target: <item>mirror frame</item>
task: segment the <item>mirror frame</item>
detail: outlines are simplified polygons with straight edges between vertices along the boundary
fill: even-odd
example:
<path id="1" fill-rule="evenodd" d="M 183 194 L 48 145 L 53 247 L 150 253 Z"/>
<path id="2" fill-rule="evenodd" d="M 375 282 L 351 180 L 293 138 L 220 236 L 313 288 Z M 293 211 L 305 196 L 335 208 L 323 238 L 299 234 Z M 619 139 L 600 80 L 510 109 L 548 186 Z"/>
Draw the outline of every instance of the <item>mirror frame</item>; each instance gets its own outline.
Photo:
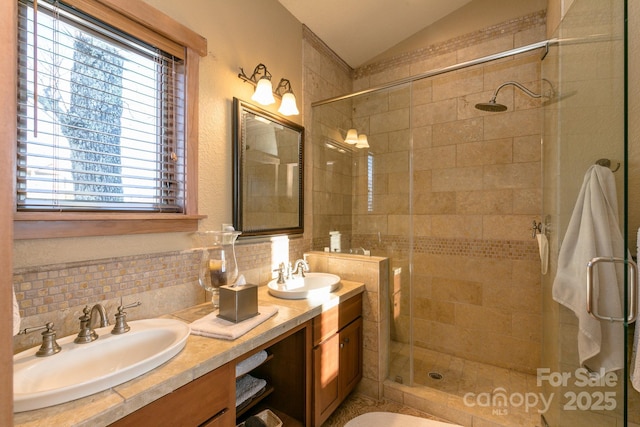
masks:
<path id="1" fill-rule="evenodd" d="M 233 102 L 233 204 L 233 225 L 236 230 L 243 232 L 238 238 L 250 237 L 280 235 L 303 234 L 304 230 L 304 127 L 294 122 L 234 97 Z M 243 193 L 245 186 L 243 179 L 243 155 L 246 149 L 242 144 L 243 138 L 242 131 L 243 127 L 242 118 L 245 111 L 292 130 L 299 134 L 298 149 L 298 223 L 289 227 L 256 229 L 252 230 L 245 230 L 243 203 Z"/>

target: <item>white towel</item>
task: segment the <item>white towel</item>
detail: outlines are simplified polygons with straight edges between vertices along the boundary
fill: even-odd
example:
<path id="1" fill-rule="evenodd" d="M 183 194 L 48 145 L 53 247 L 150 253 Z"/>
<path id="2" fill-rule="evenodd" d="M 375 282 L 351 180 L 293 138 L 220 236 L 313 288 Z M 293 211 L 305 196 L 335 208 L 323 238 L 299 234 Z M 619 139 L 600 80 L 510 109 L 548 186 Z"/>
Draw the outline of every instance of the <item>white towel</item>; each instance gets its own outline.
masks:
<path id="1" fill-rule="evenodd" d="M 259 306 L 258 310 L 260 314 L 246 320 L 236 323 L 217 317 L 218 310 L 215 311 L 195 321 L 190 324 L 191 330 L 191 334 L 204 336 L 212 338 L 217 338 L 229 340 L 233 340 L 243 335 L 255 327 L 267 320 L 278 312 L 278 307 L 274 306 Z"/>
<path id="2" fill-rule="evenodd" d="M 580 363 L 593 371 L 598 371 L 602 368 L 607 372 L 623 369 L 623 345 L 624 331 L 621 323 L 597 320 L 586 312 L 586 265 L 593 257 L 624 257 L 624 243 L 618 224 L 618 213 L 616 189 L 613 174 L 609 168 L 593 165 L 587 171 L 559 253 L 557 273 L 553 285 L 553 298 L 573 311 L 577 317 L 579 325 L 578 340 L 578 348 Z M 623 317 L 622 305 L 624 280 L 622 264 L 600 263 L 595 268 L 593 297 L 597 314 L 614 317 Z"/>
<path id="3" fill-rule="evenodd" d="M 631 382 L 633 386 L 636 390 L 640 392 L 640 356 L 638 353 L 640 350 L 639 346 L 640 344 L 640 324 L 636 320 L 635 327 L 633 348 L 630 367 L 631 371 Z M 640 261 L 640 228 L 637 235 L 637 249 L 638 261 Z M 638 309 L 640 309 L 640 300 L 638 305 Z M 640 289 L 636 289 L 636 292 L 640 292 Z M 639 284 L 640 282 L 640 271 L 639 273 Z"/>
<path id="4" fill-rule="evenodd" d="M 12 286 L 13 302 L 13 334 L 14 336 L 18 334 L 20 330 L 21 318 L 20 319 L 19 306 L 15 295 L 15 291 L 13 287 Z"/>

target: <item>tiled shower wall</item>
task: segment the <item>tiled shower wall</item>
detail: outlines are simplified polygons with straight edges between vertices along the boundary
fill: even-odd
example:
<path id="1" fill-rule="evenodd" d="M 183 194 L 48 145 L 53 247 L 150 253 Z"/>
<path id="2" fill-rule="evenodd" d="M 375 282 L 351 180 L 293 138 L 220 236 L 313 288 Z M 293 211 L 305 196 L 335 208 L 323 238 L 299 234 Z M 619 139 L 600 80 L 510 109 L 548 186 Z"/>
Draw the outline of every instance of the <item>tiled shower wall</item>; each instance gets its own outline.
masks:
<path id="1" fill-rule="evenodd" d="M 351 127 L 351 103 L 347 101 L 337 104 L 335 109 L 330 107 L 321 111 L 311 107 L 311 103 L 352 92 L 352 69 L 331 50 L 310 30 L 303 26 L 304 67 L 304 112 L 307 125 L 305 136 L 306 140 L 305 163 L 305 211 L 309 213 L 305 218 L 305 228 L 312 231 L 313 248 L 323 248 L 329 245 L 329 230 L 341 230 L 346 240 L 350 237 L 352 204 L 352 164 L 350 156 L 339 150 L 347 130 Z"/>
<path id="2" fill-rule="evenodd" d="M 531 221 L 540 220 L 541 190 L 540 164 L 541 104 L 508 86 L 501 90 L 498 101 L 508 105 L 508 112 L 497 114 L 477 111 L 474 104 L 487 101 L 500 84 L 514 79 L 536 92 L 547 89 L 540 86 L 540 52 L 533 52 L 450 73 L 358 97 L 314 108 L 314 126 L 322 126 L 322 137 L 329 138 L 331 118 L 338 127 L 349 125 L 368 135 L 370 149 L 343 153 L 345 167 L 352 163 L 353 184 L 336 186 L 343 198 L 351 195 L 352 218 L 348 226 L 340 230 L 342 218 L 322 216 L 326 224 L 315 224 L 314 250 L 328 245 L 324 235 L 331 228 L 343 232 L 343 246 L 371 248 L 373 255 L 390 257 L 391 334 L 394 340 L 409 342 L 409 313 L 412 309 L 414 344 L 476 361 L 533 373 L 540 361 L 541 325 L 540 266 L 535 240 L 531 238 Z M 538 41 L 545 38 L 544 13 L 540 12 L 408 55 L 355 71 L 355 91 Z M 318 144 L 317 150 L 326 152 L 313 167 L 328 169 L 326 158 L 335 166 L 334 153 Z M 314 190 L 331 192 L 326 179 L 314 184 Z M 413 287 L 409 288 L 410 255 L 413 267 Z"/>

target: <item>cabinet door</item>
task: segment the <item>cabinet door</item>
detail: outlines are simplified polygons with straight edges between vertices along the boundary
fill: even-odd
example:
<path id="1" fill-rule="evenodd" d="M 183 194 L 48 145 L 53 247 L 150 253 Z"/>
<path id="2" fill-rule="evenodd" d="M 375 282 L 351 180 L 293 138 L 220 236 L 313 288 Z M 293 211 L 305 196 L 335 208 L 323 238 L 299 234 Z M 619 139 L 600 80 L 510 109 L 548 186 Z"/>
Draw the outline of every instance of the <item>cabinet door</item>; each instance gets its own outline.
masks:
<path id="1" fill-rule="evenodd" d="M 313 417 L 315 426 L 320 426 L 337 407 L 340 403 L 340 385 L 339 381 L 340 357 L 340 338 L 339 334 L 335 334 L 320 345 L 313 348 L 313 364 L 314 370 L 313 389 Z"/>
<path id="2" fill-rule="evenodd" d="M 362 378 L 362 317 L 358 319 L 343 329 L 339 334 L 340 344 L 340 392 L 341 400 L 345 398 L 347 394 L 351 392 Z"/>

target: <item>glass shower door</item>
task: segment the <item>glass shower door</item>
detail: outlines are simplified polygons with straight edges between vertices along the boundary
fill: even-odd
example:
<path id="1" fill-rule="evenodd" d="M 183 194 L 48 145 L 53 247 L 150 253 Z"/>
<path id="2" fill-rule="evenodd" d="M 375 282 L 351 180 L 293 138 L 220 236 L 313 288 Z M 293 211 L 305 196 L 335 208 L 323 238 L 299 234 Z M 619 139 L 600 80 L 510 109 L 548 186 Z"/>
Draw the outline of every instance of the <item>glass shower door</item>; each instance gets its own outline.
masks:
<path id="1" fill-rule="evenodd" d="M 544 106 L 543 169 L 543 221 L 549 244 L 549 270 L 543 277 L 543 344 L 542 365 L 537 374 L 537 390 L 546 402 L 542 415 L 548 426 L 623 426 L 628 422 L 640 423 L 640 411 L 629 411 L 627 406 L 638 400 L 638 393 L 628 385 L 631 333 L 626 317 L 629 313 L 629 289 L 627 213 L 627 176 L 625 46 L 625 1 L 574 0 L 555 35 L 557 39 L 542 62 L 542 77 L 554 86 L 555 96 Z M 595 163 L 608 166 L 611 171 L 594 167 Z M 608 320 L 596 320 L 593 315 L 598 313 Z M 609 262 L 614 255 L 620 262 Z M 604 206 L 594 203 L 604 200 Z M 602 230 L 603 224 L 610 228 Z"/>

